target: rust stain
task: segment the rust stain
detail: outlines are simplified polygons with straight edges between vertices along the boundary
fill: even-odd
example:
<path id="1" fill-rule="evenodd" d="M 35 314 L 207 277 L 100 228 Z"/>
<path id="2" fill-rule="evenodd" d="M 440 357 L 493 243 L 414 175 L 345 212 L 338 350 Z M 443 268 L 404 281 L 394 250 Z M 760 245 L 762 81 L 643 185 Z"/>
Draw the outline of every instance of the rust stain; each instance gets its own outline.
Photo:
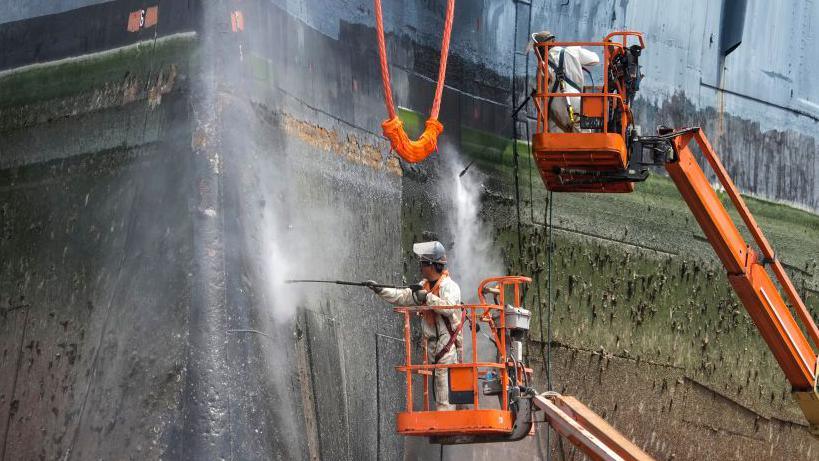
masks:
<path id="1" fill-rule="evenodd" d="M 192 136 L 191 145 L 192 149 L 197 150 L 201 150 L 207 147 L 210 136 L 205 129 L 198 129 L 193 132 Z"/>
<path id="2" fill-rule="evenodd" d="M 170 93 L 173 90 L 176 79 L 178 73 L 176 64 L 170 64 L 161 69 L 159 73 L 154 80 L 148 82 L 147 90 L 145 87 L 145 83 L 143 79 L 135 75 L 129 76 L 121 83 L 122 97 L 123 104 L 134 102 L 146 96 L 150 108 L 153 109 L 161 103 L 162 95 Z"/>
<path id="3" fill-rule="evenodd" d="M 148 89 L 148 104 L 152 109 L 161 103 L 162 95 L 168 93 L 173 89 L 177 74 L 177 68 L 175 64 L 171 64 L 161 71 L 157 77 L 155 83 Z"/>
<path id="4" fill-rule="evenodd" d="M 297 119 L 284 113 L 282 119 L 285 132 L 316 148 L 342 156 L 353 162 L 365 165 L 377 170 L 385 170 L 393 175 L 401 176 L 402 172 L 398 159 L 394 154 L 390 154 L 386 159 L 382 156 L 382 151 L 386 149 L 386 142 L 375 145 L 363 142 L 356 135 L 348 134 L 342 138 L 337 132 L 314 124 Z"/>

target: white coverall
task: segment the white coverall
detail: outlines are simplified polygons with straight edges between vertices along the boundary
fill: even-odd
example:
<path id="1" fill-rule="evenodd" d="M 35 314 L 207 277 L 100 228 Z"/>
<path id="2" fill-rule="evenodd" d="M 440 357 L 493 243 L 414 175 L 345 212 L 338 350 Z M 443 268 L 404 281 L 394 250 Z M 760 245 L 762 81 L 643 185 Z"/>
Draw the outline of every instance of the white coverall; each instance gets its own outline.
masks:
<path id="1" fill-rule="evenodd" d="M 549 49 L 550 59 L 557 67 L 560 60 L 560 53 L 565 50 L 563 62 L 565 76 L 570 79 L 582 88 L 585 83 L 583 68 L 588 68 L 598 65 L 600 60 L 596 53 L 579 46 L 564 47 L 553 47 Z M 556 97 L 552 100 L 549 115 L 550 131 L 555 131 L 555 127 L 565 132 L 571 126 L 571 131 L 578 130 L 580 126 L 571 124 L 569 120 L 568 103 L 571 103 L 575 113 L 579 115 L 581 107 L 580 97 Z M 559 87 L 555 92 L 564 93 L 578 93 L 580 92 L 569 84 L 564 82 L 562 91 Z M 549 91 L 552 91 L 554 83 L 554 70 L 549 67 Z"/>
<path id="2" fill-rule="evenodd" d="M 436 310 L 435 325 L 431 325 L 423 318 L 421 322 L 423 338 L 428 341 L 428 363 L 435 363 L 435 356 L 446 347 L 450 339 L 449 332 L 444 321 L 444 316 L 448 320 L 453 331 L 458 331 L 463 320 L 460 306 L 452 309 Z M 457 306 L 461 304 L 460 287 L 449 277 L 444 275 L 439 287 L 438 295 L 428 293 L 426 302 L 427 306 Z M 456 406 L 449 403 L 448 369 L 435 369 L 434 376 L 436 410 L 454 410 Z M 383 299 L 392 304 L 402 306 L 412 306 L 416 303 L 409 288 L 401 289 L 384 288 L 379 294 Z M 458 346 L 463 340 L 463 334 L 461 330 L 456 341 L 436 363 L 443 364 L 459 363 Z"/>

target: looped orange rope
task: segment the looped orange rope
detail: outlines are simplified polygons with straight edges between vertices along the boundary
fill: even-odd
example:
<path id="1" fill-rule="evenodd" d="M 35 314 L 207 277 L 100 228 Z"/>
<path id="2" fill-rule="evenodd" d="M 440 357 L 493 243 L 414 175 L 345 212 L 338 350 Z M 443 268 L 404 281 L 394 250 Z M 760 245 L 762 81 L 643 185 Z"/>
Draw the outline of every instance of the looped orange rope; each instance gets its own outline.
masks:
<path id="1" fill-rule="evenodd" d="M 392 148 L 405 160 L 411 163 L 420 162 L 437 149 L 437 138 L 443 131 L 443 126 L 438 120 L 445 77 L 448 53 L 454 14 L 454 6 L 455 0 L 448 0 L 446 16 L 441 48 L 441 55 L 436 90 L 429 117 L 426 123 L 424 131 L 418 140 L 410 140 L 403 128 L 403 124 L 396 114 L 391 90 L 383 23 L 381 0 L 375 0 L 376 25 L 378 36 L 379 53 L 386 106 L 389 118 L 382 123 L 383 134 L 390 140 Z"/>

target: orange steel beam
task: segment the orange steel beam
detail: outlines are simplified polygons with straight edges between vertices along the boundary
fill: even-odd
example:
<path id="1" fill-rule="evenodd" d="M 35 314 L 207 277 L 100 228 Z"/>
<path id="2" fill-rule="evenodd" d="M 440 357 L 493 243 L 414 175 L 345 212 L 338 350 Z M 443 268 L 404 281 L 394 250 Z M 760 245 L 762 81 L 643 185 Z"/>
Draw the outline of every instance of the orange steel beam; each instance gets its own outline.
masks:
<path id="1" fill-rule="evenodd" d="M 482 368 L 498 368 L 496 369 L 504 368 L 506 365 L 502 363 L 492 362 L 475 362 L 473 363 L 467 362 L 465 363 L 443 364 L 419 364 L 407 366 L 395 366 L 395 369 L 400 372 L 422 370 L 446 369 L 453 368 L 473 368 L 473 365 Z"/>
<path id="2" fill-rule="evenodd" d="M 590 48 L 591 47 L 601 47 L 610 46 L 623 48 L 622 44 L 612 41 L 602 41 L 604 42 L 596 41 L 554 41 L 550 42 L 539 42 L 534 44 L 535 47 L 549 48 L 558 47 L 563 47 L 578 46 Z"/>
<path id="3" fill-rule="evenodd" d="M 406 370 L 405 368 L 406 388 L 406 412 L 413 412 L 412 389 L 412 346 L 409 340 L 410 336 L 410 317 L 409 312 L 403 312 L 404 320 L 405 353 L 405 361 Z"/>
<path id="4" fill-rule="evenodd" d="M 645 48 L 645 45 L 643 35 L 641 32 L 633 31 L 617 31 L 609 33 L 604 39 L 604 42 L 613 42 L 614 37 L 621 37 L 623 41 L 622 42 L 622 48 L 627 46 L 628 37 L 636 37 L 638 40 L 641 48 Z"/>
<path id="5" fill-rule="evenodd" d="M 815 384 L 815 370 L 817 356 L 773 282 L 756 254 L 747 244 L 700 167 L 688 145 L 691 140 L 695 139 L 748 226 L 767 258 L 773 259 L 773 251 L 739 195 L 736 188 L 702 132 L 698 130 L 677 136 L 673 141 L 678 161 L 666 164 L 666 168 L 727 271 L 730 282 L 796 392 L 812 392 Z M 777 264 L 774 269 L 782 285 L 792 300 L 806 329 L 819 339 L 819 332 L 783 270 L 776 270 Z"/>
<path id="6" fill-rule="evenodd" d="M 815 347 L 819 347 L 819 331 L 804 303 L 784 269 L 783 264 L 777 259 L 773 249 L 745 203 L 727 171 L 701 130 L 695 134 L 695 140 L 729 196 L 766 260 L 772 263 L 772 269 L 777 279 L 808 333 Z"/>
<path id="7" fill-rule="evenodd" d="M 416 372 L 420 374 L 424 373 L 423 378 L 423 411 L 429 411 L 430 407 L 429 394 L 429 385 L 430 375 L 434 381 L 434 371 L 430 370 L 416 370 Z M 423 364 L 428 365 L 428 341 L 422 341 Z"/>
<path id="8" fill-rule="evenodd" d="M 545 413 L 547 423 L 559 434 L 583 452 L 591 460 L 609 461 L 619 460 L 628 461 L 652 461 L 653 459 L 587 407 L 572 397 L 562 396 L 556 393 L 546 393 L 533 397 L 533 404 Z"/>

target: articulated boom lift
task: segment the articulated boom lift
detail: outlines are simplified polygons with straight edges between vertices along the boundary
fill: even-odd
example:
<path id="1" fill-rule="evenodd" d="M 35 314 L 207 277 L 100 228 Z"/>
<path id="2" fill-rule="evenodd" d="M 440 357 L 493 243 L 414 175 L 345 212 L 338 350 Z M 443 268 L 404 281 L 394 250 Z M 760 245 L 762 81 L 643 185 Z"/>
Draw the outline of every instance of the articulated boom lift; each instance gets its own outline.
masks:
<path id="1" fill-rule="evenodd" d="M 523 364 L 523 342 L 528 331 L 530 314 L 528 310 L 521 308 L 522 285 L 531 282 L 529 277 L 505 276 L 483 280 L 478 290 L 479 304 L 457 306 L 463 313 L 463 322 L 468 323 L 472 347 L 465 355 L 464 362 L 453 364 L 429 363 L 425 340 L 421 344 L 421 363 L 414 363 L 410 321 L 412 315 L 439 310 L 451 310 L 453 306 L 411 306 L 394 308 L 404 319 L 405 364 L 395 368 L 406 376 L 406 409 L 396 417 L 397 432 L 405 435 L 429 437 L 432 443 L 457 444 L 518 441 L 531 434 L 539 410 L 546 416 L 543 420 L 593 460 L 611 460 L 648 461 L 652 459 L 633 443 L 584 405 L 572 397 L 549 392 L 538 395 L 530 386 L 532 371 Z M 449 381 L 449 402 L 458 405 L 458 409 L 450 411 L 430 410 L 430 381 L 435 369 L 447 369 Z M 488 329 L 496 361 L 481 360 L 478 348 L 479 324 Z M 421 377 L 421 399 L 413 393 L 415 377 Z M 494 293 L 494 302 L 488 302 L 485 298 L 488 293 Z M 482 400 L 481 395 L 489 397 Z"/>
<path id="2" fill-rule="evenodd" d="M 660 128 L 656 136 L 640 136 L 634 126 L 630 106 L 640 82 L 638 58 L 644 46 L 642 34 L 635 32 L 615 32 L 604 38 L 603 42 L 565 42 L 545 41 L 534 44 L 538 61 L 537 87 L 533 96 L 538 115 L 537 128 L 532 140 L 535 160 L 548 190 L 570 192 L 632 192 L 635 183 L 647 179 L 649 166 L 663 166 L 681 193 L 726 270 L 730 282 L 791 384 L 794 396 L 804 413 L 813 435 L 819 435 L 819 395 L 817 391 L 817 354 L 814 348 L 819 346 L 819 331 L 805 305 L 715 152 L 700 127 L 675 130 Z M 603 87 L 584 87 L 581 93 L 566 93 L 553 83 L 562 78 L 551 58 L 552 48 L 569 46 L 599 47 L 603 49 Z M 696 160 L 690 146 L 691 140 L 695 143 L 723 186 L 758 247 L 759 253 L 745 241 Z M 570 132 L 551 132 L 549 121 L 552 98 L 580 98 L 581 110 Z M 803 332 L 765 266 L 770 268 L 807 334 Z M 639 43 L 628 46 L 629 38 L 634 38 Z"/>

